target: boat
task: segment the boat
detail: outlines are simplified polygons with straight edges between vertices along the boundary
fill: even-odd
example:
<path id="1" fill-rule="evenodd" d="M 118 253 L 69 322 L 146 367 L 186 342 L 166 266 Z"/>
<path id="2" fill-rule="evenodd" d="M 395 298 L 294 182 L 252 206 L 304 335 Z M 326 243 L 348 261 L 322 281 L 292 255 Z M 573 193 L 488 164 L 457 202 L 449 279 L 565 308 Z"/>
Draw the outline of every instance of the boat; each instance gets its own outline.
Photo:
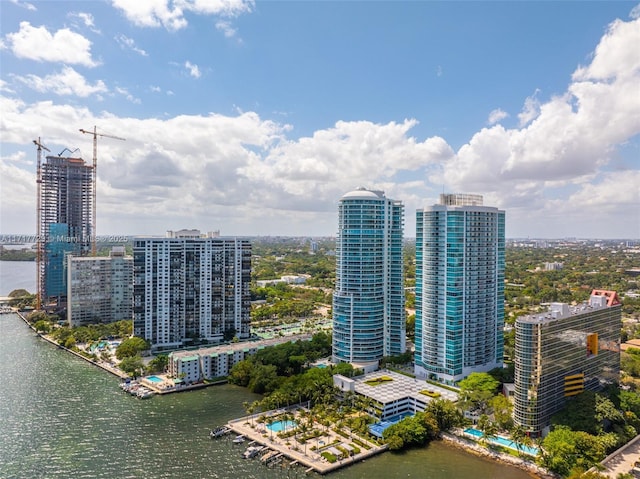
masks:
<path id="1" fill-rule="evenodd" d="M 235 444 L 239 444 L 245 441 L 245 437 L 243 435 L 239 435 L 235 437 L 232 442 Z"/>
<path id="2" fill-rule="evenodd" d="M 243 454 L 243 458 L 248 459 L 255 457 L 263 448 L 263 446 L 249 446 L 245 452 Z"/>
<path id="3" fill-rule="evenodd" d="M 221 437 L 231 431 L 232 430 L 225 426 L 218 426 L 210 431 L 210 437 L 212 438 L 216 438 Z"/>
<path id="4" fill-rule="evenodd" d="M 151 397 L 155 394 L 154 392 L 148 389 L 140 389 L 136 394 L 138 398 L 143 399 L 147 399 Z"/>
<path id="5" fill-rule="evenodd" d="M 261 461 L 265 463 L 268 463 L 281 453 L 276 450 L 271 450 L 273 451 L 269 451 L 261 457 Z"/>

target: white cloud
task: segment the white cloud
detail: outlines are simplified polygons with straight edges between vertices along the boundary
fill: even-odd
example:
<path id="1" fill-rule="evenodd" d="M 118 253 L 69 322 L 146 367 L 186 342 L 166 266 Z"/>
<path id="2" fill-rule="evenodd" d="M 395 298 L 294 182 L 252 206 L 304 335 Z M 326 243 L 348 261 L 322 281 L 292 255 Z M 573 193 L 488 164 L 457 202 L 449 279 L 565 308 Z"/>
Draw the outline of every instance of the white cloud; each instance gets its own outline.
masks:
<path id="1" fill-rule="evenodd" d="M 11 0 L 12 3 L 16 5 L 26 9 L 30 11 L 37 11 L 37 8 L 32 3 L 20 1 L 21 0 Z"/>
<path id="2" fill-rule="evenodd" d="M 607 60 L 607 54 L 622 60 L 635 45 L 640 21 L 612 24 L 596 50 L 590 63 L 577 69 L 564 94 L 542 99 L 538 91 L 523 103 L 535 113 L 518 128 L 506 128 L 498 123 L 476 132 L 456 153 L 441 137 L 418 139 L 411 135 L 418 121 L 411 119 L 378 123 L 367 121 L 337 121 L 335 125 L 301 138 L 292 137 L 293 126 L 261 118 L 257 113 L 238 111 L 233 117 L 217 114 L 135 119 L 52 102 L 28 103 L 0 94 L 1 130 L 3 145 L 24 145 L 25 158 L 33 158 L 31 140 L 40 136 L 53 151 L 80 146 L 88 158 L 92 143 L 68 125 L 88 128 L 96 124 L 110 134 L 127 137 L 126 143 L 105 139 L 99 143 L 98 226 L 99 233 L 149 234 L 180 227 L 223 228 L 224 234 L 324 234 L 336 232 L 336 204 L 341 195 L 359 185 L 384 189 L 389 197 L 404 201 L 406 211 L 406 235 L 411 237 L 414 209 L 433 202 L 444 185 L 445 190 L 484 194 L 486 203 L 507 209 L 508 235 L 537 233 L 549 236 L 638 236 L 640 162 L 636 155 L 619 159 L 621 145 L 635 146 L 640 136 L 640 69 L 632 60 L 623 65 Z M 0 204 L 4 227 L 22 224 L 34 215 L 33 167 L 6 156 L 0 159 L 0 179 L 25 195 L 12 198 L 12 209 Z M 114 92 L 135 99 L 125 88 L 116 88 Z M 494 119 L 504 113 L 496 109 Z"/>
<path id="3" fill-rule="evenodd" d="M 194 14 L 207 15 L 217 15 L 231 17 L 250 12 L 253 7 L 253 1 L 233 0 L 221 0 L 217 1 L 203 0 L 183 0 L 179 1 L 169 0 L 137 0 L 133 2 L 129 0 L 112 0 L 113 6 L 123 12 L 128 20 L 137 26 L 146 27 L 163 27 L 171 31 L 179 30 L 189 25 L 184 13 L 190 12 Z"/>
<path id="4" fill-rule="evenodd" d="M 519 121 L 519 126 L 522 127 L 528 124 L 538 116 L 540 112 L 540 103 L 537 98 L 537 96 L 540 92 L 537 88 L 533 95 L 526 97 L 522 112 L 518 115 Z"/>
<path id="5" fill-rule="evenodd" d="M 66 28 L 59 30 L 52 35 L 44 26 L 34 27 L 28 22 L 21 22 L 19 31 L 15 33 L 10 33 L 5 36 L 6 42 L 14 55 L 20 58 L 25 58 L 37 61 L 56 62 L 62 62 L 68 64 L 77 64 L 93 68 L 99 64 L 91 58 L 91 42 L 83 36 Z"/>
<path id="6" fill-rule="evenodd" d="M 80 97 L 87 97 L 94 94 L 107 92 L 108 90 L 104 82 L 101 79 L 92 85 L 87 82 L 85 78 L 71 67 L 65 66 L 61 72 L 41 77 L 31 74 L 24 77 L 16 77 L 17 80 L 25 84 L 31 88 L 40 92 L 52 92 L 58 95 L 74 95 Z"/>
<path id="7" fill-rule="evenodd" d="M 114 37 L 115 41 L 123 48 L 127 48 L 143 56 L 148 56 L 148 54 L 145 50 L 141 49 L 136 46 L 135 40 L 128 37 L 123 34 L 121 34 Z"/>
<path id="8" fill-rule="evenodd" d="M 199 78 L 201 77 L 201 73 L 198 66 L 196 64 L 192 64 L 190 61 L 186 61 L 184 65 L 185 67 L 188 71 L 190 76 L 194 77 L 195 78 Z"/>
<path id="9" fill-rule="evenodd" d="M 544 201 L 544 182 L 553 181 L 568 182 L 586 175 L 594 175 L 610 162 L 618 145 L 638 137 L 640 133 L 640 58 L 635 52 L 636 60 L 631 59 L 639 43 L 640 19 L 630 22 L 614 22 L 597 47 L 592 61 L 589 65 L 578 68 L 566 93 L 543 102 L 537 98 L 538 92 L 525 101 L 525 111 L 533 112 L 524 121 L 525 127 L 518 129 L 506 129 L 499 125 L 484 129 L 475 134 L 467 144 L 460 148 L 455 158 L 445 164 L 441 174 L 432 174 L 432 181 L 446 184 L 454 190 L 488 193 L 498 198 L 502 206 L 520 205 L 526 197 L 534 204 Z"/>
<path id="10" fill-rule="evenodd" d="M 16 93 L 15 92 L 11 87 L 10 88 L 7 82 L 1 79 L 0 80 L 0 92 L 12 93 Z"/>
<path id="11" fill-rule="evenodd" d="M 216 27 L 219 31 L 223 32 L 224 36 L 228 38 L 231 38 L 235 36 L 237 31 L 232 25 L 229 21 L 225 21 L 221 20 L 217 22 L 216 23 Z"/>
<path id="12" fill-rule="evenodd" d="M 508 113 L 499 108 L 491 111 L 488 118 L 488 124 L 492 125 L 499 122 L 504 119 L 508 117 L 509 115 Z"/>
<path id="13" fill-rule="evenodd" d="M 89 13 L 81 12 L 70 12 L 68 15 L 69 18 L 76 19 L 80 20 L 84 26 L 88 28 L 95 33 L 100 33 L 100 30 L 96 28 L 93 15 Z"/>
<path id="14" fill-rule="evenodd" d="M 140 104 L 141 100 L 138 98 L 132 95 L 128 90 L 128 89 L 121 87 L 116 87 L 115 90 L 117 93 L 123 96 L 129 101 L 135 104 Z"/>

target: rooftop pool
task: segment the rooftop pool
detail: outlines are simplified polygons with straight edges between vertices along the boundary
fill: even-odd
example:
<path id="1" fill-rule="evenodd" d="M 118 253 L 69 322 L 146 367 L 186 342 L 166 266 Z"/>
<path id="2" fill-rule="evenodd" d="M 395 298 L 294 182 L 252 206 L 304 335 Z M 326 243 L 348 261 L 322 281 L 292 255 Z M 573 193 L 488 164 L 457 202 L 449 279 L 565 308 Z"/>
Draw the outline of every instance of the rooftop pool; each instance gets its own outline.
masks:
<path id="1" fill-rule="evenodd" d="M 487 438 L 488 443 L 489 442 L 518 451 L 518 448 L 515 442 L 509 439 L 502 436 L 494 436 Z M 533 456 L 537 456 L 539 449 L 521 444 L 519 448 L 522 452 Z M 473 428 L 468 428 L 464 430 L 465 433 L 478 439 L 482 438 L 483 434 L 480 430 Z"/>

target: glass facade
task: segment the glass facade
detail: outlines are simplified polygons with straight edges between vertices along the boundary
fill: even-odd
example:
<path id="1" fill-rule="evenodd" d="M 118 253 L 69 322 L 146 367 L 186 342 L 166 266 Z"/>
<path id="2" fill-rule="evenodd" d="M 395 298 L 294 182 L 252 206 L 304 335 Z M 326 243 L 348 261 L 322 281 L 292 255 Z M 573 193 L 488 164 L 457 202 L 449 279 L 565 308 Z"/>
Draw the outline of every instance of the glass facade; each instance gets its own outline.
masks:
<path id="1" fill-rule="evenodd" d="M 616 294 L 601 295 L 596 290 L 588 303 L 574 307 L 561 303 L 552 303 L 548 313 L 516 318 L 514 422 L 525 428 L 533 437 L 542 434 L 549 425 L 551 416 L 563 407 L 567 399 L 586 390 L 599 390 L 606 384 L 618 381 L 620 365 L 620 346 L 621 306 Z"/>
<path id="2" fill-rule="evenodd" d="M 444 195 L 441 204 L 416 212 L 416 305 L 415 364 L 417 376 L 454 383 L 474 372 L 487 371 L 502 364 L 503 354 L 505 240 L 505 212 L 496 208 L 483 206 L 479 195 Z"/>
<path id="3" fill-rule="evenodd" d="M 54 157 L 50 155 L 42 166 L 39 204 L 40 204 L 38 232 L 42 249 L 42 258 L 38 265 L 40 281 L 39 289 L 42 293 L 44 302 L 55 301 L 58 306 L 62 306 L 66 303 L 67 290 L 66 255 L 87 256 L 91 253 L 91 238 L 93 234 L 92 217 L 93 168 L 79 158 Z"/>
<path id="4" fill-rule="evenodd" d="M 401 202 L 386 198 L 383 192 L 360 189 L 343 195 L 339 203 L 339 227 L 336 252 L 336 285 L 333 297 L 333 360 L 339 362 L 354 362 L 358 363 L 378 361 L 384 356 L 391 356 L 405 352 L 404 274 L 403 269 L 403 206 Z"/>

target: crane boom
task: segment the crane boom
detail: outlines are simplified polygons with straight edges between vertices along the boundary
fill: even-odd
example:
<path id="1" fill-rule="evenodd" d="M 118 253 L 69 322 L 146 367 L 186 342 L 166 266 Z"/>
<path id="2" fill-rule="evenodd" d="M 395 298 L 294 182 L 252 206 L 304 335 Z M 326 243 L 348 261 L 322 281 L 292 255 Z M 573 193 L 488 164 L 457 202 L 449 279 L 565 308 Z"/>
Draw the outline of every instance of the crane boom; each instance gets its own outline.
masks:
<path id="1" fill-rule="evenodd" d="M 125 141 L 127 140 L 124 138 L 97 132 L 97 126 L 94 126 L 93 131 L 86 130 L 81 128 L 79 131 L 84 134 L 88 134 L 93 135 L 93 168 L 92 173 L 93 177 L 92 192 L 92 215 L 93 213 L 92 224 L 93 230 L 91 233 L 92 256 L 96 256 L 96 211 L 97 177 L 97 136 Z"/>
<path id="2" fill-rule="evenodd" d="M 47 147 L 42 144 L 39 136 L 38 139 L 32 141 L 37 147 L 37 174 L 36 178 L 37 186 L 37 210 L 36 219 L 37 223 L 36 228 L 36 271 L 37 281 L 36 304 L 36 310 L 41 310 L 42 294 L 42 243 L 41 218 L 41 185 L 42 181 L 41 174 L 41 162 L 42 150 L 50 151 Z"/>

